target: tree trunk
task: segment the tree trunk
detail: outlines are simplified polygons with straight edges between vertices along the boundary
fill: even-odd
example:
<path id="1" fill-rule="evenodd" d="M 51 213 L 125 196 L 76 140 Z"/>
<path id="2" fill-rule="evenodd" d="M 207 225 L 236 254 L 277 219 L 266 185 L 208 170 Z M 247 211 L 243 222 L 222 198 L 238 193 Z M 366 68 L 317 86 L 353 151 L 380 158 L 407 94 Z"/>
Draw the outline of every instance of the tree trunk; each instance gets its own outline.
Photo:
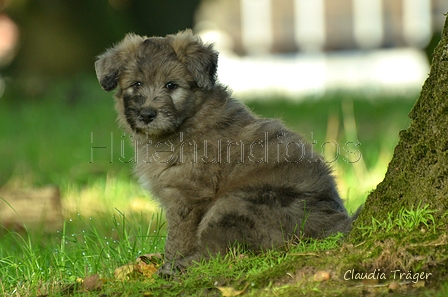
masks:
<path id="1" fill-rule="evenodd" d="M 434 210 L 433 217 L 438 226 L 448 226 L 448 197 L 448 19 L 447 17 L 440 42 L 434 51 L 430 74 L 423 86 L 420 96 L 409 115 L 412 121 L 408 129 L 400 132 L 400 139 L 393 156 L 384 179 L 368 197 L 361 213 L 350 235 L 350 240 L 355 243 L 365 241 L 363 237 L 363 229 L 358 227 L 372 226 L 372 217 L 381 222 L 386 221 L 391 212 L 396 213 L 403 207 L 410 210 L 428 205 L 428 209 Z"/>

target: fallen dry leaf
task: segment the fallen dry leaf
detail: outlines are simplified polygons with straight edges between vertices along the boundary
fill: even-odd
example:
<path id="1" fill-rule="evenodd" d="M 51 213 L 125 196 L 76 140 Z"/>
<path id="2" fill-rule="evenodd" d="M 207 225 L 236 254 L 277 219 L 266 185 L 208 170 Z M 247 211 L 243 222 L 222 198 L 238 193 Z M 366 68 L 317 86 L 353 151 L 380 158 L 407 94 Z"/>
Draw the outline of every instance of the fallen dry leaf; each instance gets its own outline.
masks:
<path id="1" fill-rule="evenodd" d="M 414 288 L 418 288 L 425 287 L 425 281 L 421 280 L 419 281 L 418 281 L 412 285 Z"/>
<path id="2" fill-rule="evenodd" d="M 400 284 L 399 283 L 394 281 L 395 282 L 391 282 L 388 286 L 389 289 L 393 291 L 394 291 L 400 288 Z"/>
<path id="3" fill-rule="evenodd" d="M 129 279 L 129 275 L 134 271 L 134 264 L 130 263 L 119 267 L 115 269 L 114 274 L 115 278 L 118 280 L 125 280 Z"/>
<path id="4" fill-rule="evenodd" d="M 163 264 L 163 254 L 159 253 L 152 253 L 150 254 L 146 254 L 139 256 L 136 260 L 137 264 L 138 263 L 142 261 L 146 263 L 146 264 L 150 264 L 151 263 L 157 266 L 161 266 L 159 265 Z"/>
<path id="5" fill-rule="evenodd" d="M 325 271 L 319 271 L 314 274 L 314 281 L 320 282 L 329 280 L 331 277 L 329 272 Z"/>
<path id="6" fill-rule="evenodd" d="M 148 264 L 142 261 L 141 261 L 137 263 L 134 268 L 139 272 L 144 275 L 144 276 L 149 278 L 157 271 L 158 267 L 155 266 L 157 265 L 151 264 L 153 263 Z"/>
<path id="7" fill-rule="evenodd" d="M 153 276 L 153 275 L 157 270 L 163 262 L 163 255 L 159 253 L 155 253 L 151 254 L 147 254 L 139 256 L 136 260 L 136 264 L 134 268 L 146 277 L 149 278 Z"/>
<path id="8" fill-rule="evenodd" d="M 249 284 L 246 284 L 244 288 L 241 290 L 236 290 L 232 287 L 217 287 L 221 292 L 223 297 L 227 297 L 238 296 L 242 294 L 245 291 Z"/>
<path id="9" fill-rule="evenodd" d="M 119 267 L 115 269 L 114 274 L 115 278 L 119 280 L 126 280 L 130 279 L 132 275 L 142 275 L 150 279 L 163 262 L 163 255 L 159 253 L 154 254 L 147 254 L 139 256 L 134 263 L 130 263 Z"/>
<path id="10" fill-rule="evenodd" d="M 85 277 L 83 280 L 82 284 L 84 289 L 88 291 L 92 291 L 99 290 L 102 288 L 103 282 L 101 278 L 100 278 L 98 274 L 93 274 L 93 275 Z"/>

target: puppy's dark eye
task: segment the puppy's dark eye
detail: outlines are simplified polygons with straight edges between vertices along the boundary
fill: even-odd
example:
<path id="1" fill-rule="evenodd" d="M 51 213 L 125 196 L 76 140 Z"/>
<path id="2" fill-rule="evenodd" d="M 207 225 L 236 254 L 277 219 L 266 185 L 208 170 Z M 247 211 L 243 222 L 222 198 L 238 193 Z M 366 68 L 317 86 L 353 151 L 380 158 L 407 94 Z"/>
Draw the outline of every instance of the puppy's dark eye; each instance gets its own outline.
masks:
<path id="1" fill-rule="evenodd" d="M 135 88 L 140 88 L 142 85 L 143 84 L 139 81 L 136 82 L 131 86 Z"/>
<path id="2" fill-rule="evenodd" d="M 173 90 L 177 88 L 178 86 L 177 84 L 170 82 L 169 82 L 164 86 L 169 90 Z"/>

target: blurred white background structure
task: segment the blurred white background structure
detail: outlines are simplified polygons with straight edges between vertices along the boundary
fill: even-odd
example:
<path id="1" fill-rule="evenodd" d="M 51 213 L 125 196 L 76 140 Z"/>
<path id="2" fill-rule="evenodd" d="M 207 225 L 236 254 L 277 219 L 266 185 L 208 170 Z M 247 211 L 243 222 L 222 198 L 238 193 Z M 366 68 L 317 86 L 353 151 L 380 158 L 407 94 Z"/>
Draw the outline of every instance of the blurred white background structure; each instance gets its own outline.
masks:
<path id="1" fill-rule="evenodd" d="M 247 0 L 204 0 L 197 14 L 195 31 L 199 33 L 205 42 L 213 42 L 220 53 L 218 76 L 221 82 L 230 86 L 237 95 L 247 96 L 279 94 L 297 98 L 341 89 L 374 92 L 401 93 L 409 91 L 419 91 L 429 72 L 429 62 L 424 50 L 434 34 L 441 31 L 445 17 L 443 13 L 448 12 L 448 1 L 444 0 Z"/>

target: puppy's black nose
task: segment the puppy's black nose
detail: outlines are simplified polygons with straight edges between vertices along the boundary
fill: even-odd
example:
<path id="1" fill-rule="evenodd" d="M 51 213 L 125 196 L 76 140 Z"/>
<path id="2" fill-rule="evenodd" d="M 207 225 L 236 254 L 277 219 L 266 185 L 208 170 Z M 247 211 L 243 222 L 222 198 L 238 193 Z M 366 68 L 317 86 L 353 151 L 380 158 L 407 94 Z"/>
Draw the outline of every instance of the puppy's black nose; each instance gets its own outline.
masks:
<path id="1" fill-rule="evenodd" d="M 144 109 L 140 111 L 139 116 L 139 120 L 140 120 L 148 124 L 149 123 L 153 121 L 157 114 L 157 113 L 155 110 L 151 109 Z"/>

